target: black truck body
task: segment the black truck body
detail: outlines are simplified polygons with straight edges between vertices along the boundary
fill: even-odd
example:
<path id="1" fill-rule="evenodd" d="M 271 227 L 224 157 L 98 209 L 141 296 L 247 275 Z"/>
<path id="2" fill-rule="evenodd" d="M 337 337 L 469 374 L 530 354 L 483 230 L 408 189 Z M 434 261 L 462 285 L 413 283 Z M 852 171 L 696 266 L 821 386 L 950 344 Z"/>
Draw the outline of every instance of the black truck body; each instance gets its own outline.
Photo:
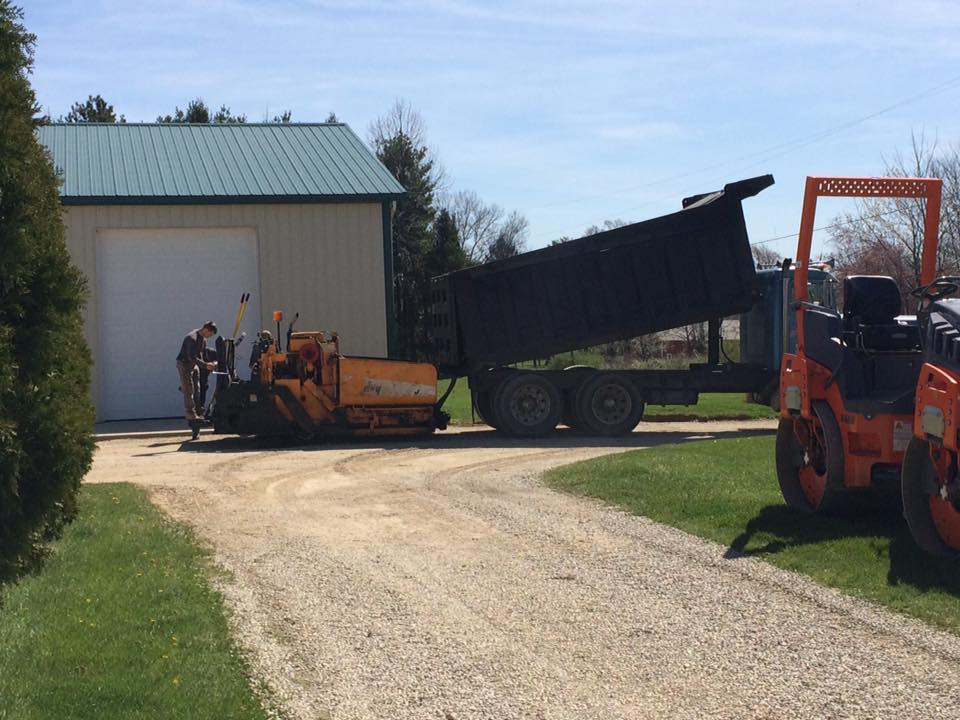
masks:
<path id="1" fill-rule="evenodd" d="M 741 313 L 755 303 L 756 275 L 740 201 L 774 184 L 772 176 L 768 175 L 728 184 L 721 191 L 685 199 L 681 211 L 502 260 L 460 270 L 434 279 L 432 288 L 431 327 L 439 370 L 448 376 L 466 376 L 488 367 L 500 366 Z"/>
<path id="2" fill-rule="evenodd" d="M 460 270 L 433 279 L 430 313 L 431 336 L 442 377 L 468 377 L 475 411 L 490 425 L 514 436 L 543 436 L 561 422 L 589 434 L 618 435 L 630 432 L 641 418 L 646 404 L 696 404 L 700 392 L 744 392 L 765 399 L 776 386 L 778 368 L 769 363 L 720 363 L 721 318 L 760 308 L 761 285 L 753 260 L 741 203 L 775 182 L 770 174 L 729 184 L 719 191 L 684 199 L 681 211 L 506 259 Z M 700 322 L 708 322 L 707 362 L 679 370 L 606 370 L 577 366 L 561 370 L 518 368 L 512 364 Z"/>

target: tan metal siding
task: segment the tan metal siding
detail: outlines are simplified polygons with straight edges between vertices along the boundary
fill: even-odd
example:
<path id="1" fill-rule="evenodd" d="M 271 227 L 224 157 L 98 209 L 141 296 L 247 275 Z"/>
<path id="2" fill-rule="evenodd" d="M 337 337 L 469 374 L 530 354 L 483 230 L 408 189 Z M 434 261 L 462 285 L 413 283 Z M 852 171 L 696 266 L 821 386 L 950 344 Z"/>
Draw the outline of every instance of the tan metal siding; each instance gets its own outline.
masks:
<path id="1" fill-rule="evenodd" d="M 227 205 L 110 206 L 68 206 L 64 208 L 67 244 L 75 263 L 87 275 L 90 294 L 86 314 L 85 334 L 96 362 L 99 343 L 97 313 L 96 230 L 110 228 L 169 228 L 254 227 L 257 233 L 260 265 L 260 287 L 246 289 L 260 294 L 261 327 L 273 328 L 272 309 L 284 309 L 286 318 L 300 312 L 299 328 L 340 330 L 344 353 L 357 355 L 386 356 L 387 336 L 383 274 L 383 232 L 381 206 L 373 203 L 353 204 L 249 204 Z M 225 328 L 232 324 L 232 318 L 215 318 Z M 94 402 L 100 396 L 94 372 Z M 198 297 L 198 315 L 202 315 L 202 293 Z M 236 288 L 238 297 L 245 288 Z"/>

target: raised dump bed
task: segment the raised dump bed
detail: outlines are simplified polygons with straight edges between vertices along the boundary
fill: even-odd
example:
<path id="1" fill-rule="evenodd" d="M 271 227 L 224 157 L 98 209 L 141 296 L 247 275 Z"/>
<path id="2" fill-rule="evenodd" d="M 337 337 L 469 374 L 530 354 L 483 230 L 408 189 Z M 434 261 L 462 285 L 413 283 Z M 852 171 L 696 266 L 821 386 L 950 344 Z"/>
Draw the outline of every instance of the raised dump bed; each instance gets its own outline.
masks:
<path id="1" fill-rule="evenodd" d="M 741 204 L 742 199 L 755 195 L 775 182 L 770 174 L 725 185 L 722 191 L 686 198 L 678 212 L 434 278 L 432 288 L 431 331 L 441 372 L 455 376 L 471 375 L 484 368 L 500 366 L 740 313 L 751 308 L 756 299 L 756 275 Z"/>

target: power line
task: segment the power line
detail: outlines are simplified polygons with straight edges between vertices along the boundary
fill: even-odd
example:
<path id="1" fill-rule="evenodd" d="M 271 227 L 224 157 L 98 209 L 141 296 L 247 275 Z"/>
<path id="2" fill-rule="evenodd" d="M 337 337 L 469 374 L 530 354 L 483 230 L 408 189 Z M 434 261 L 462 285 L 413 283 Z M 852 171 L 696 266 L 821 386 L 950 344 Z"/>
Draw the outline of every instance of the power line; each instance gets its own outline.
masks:
<path id="1" fill-rule="evenodd" d="M 895 209 L 867 217 L 856 217 L 843 221 L 836 221 L 820 227 L 814 228 L 812 232 L 817 232 L 833 228 L 840 227 L 862 221 L 876 220 L 888 215 L 894 214 L 900 211 Z M 751 246 L 760 245 L 776 241 L 799 237 L 799 232 L 788 234 L 750 243 Z"/>
<path id="2" fill-rule="evenodd" d="M 612 194 L 653 186 L 707 172 L 735 163 L 765 155 L 770 152 L 783 151 L 771 157 L 777 157 L 801 148 L 837 133 L 929 96 L 946 90 L 960 82 L 960 74 L 939 84 L 868 114 L 825 130 L 771 146 L 734 158 L 729 159 L 691 171 L 680 173 L 655 181 L 647 182 L 633 186 L 622 187 L 601 195 L 585 196 L 581 199 L 594 199 Z M 536 209 L 579 201 L 573 200 L 531 208 Z"/>
<path id="3" fill-rule="evenodd" d="M 751 163 L 744 167 L 753 167 L 815 143 L 906 105 L 945 91 L 960 84 L 960 75 L 956 75 L 943 82 L 894 103 L 862 116 L 821 131 L 797 138 L 698 169 L 668 176 L 659 180 L 614 189 L 603 194 L 590 195 L 528 208 L 527 210 L 536 210 L 577 203 L 644 188 L 659 185 L 697 175 L 747 160 L 764 156 L 762 160 Z M 655 201 L 648 201 L 618 213 L 623 213 Z"/>

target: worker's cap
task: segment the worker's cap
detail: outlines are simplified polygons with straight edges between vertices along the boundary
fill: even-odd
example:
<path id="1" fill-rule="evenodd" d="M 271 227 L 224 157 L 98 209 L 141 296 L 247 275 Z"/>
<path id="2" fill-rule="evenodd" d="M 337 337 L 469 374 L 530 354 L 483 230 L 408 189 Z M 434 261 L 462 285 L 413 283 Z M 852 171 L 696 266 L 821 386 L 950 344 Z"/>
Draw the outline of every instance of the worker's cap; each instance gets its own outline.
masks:
<path id="1" fill-rule="evenodd" d="M 206 321 L 201 328 L 211 330 L 215 335 L 219 332 L 216 324 L 212 321 Z"/>

